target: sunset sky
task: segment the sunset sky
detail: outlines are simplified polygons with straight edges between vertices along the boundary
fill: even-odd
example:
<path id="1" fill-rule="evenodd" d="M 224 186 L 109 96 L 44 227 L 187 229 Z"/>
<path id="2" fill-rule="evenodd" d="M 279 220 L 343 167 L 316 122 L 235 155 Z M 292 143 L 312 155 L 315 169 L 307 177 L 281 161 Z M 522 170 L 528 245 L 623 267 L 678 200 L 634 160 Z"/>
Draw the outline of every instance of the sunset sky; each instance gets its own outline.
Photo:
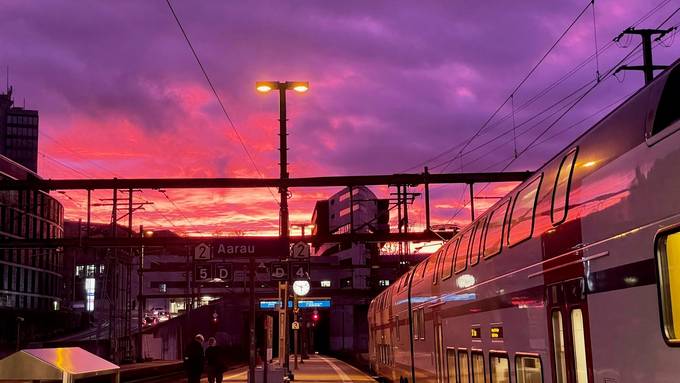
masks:
<path id="1" fill-rule="evenodd" d="M 603 74 L 638 45 L 639 37 L 623 38 L 619 44 L 610 43 L 626 27 L 655 28 L 680 6 L 678 0 L 595 0 L 595 14 L 588 8 L 552 52 L 460 156 L 460 148 L 509 97 L 514 88 L 590 2 L 582 0 L 454 1 L 171 1 L 239 133 L 264 177 L 278 177 L 278 100 L 276 94 L 262 95 L 255 91 L 256 80 L 310 81 L 308 94 L 288 94 L 290 177 L 421 172 L 426 165 L 434 172 L 502 171 L 517 151 L 522 154 L 506 170 L 534 170 L 642 85 L 642 74 L 634 72 L 605 77 L 595 90 L 546 132 L 542 134 L 582 91 L 536 117 L 539 113 L 596 78 L 597 68 Z M 0 46 L 1 88 L 5 87 L 5 67 L 9 66 L 9 83 L 14 86 L 15 104 L 40 111 L 39 174 L 45 178 L 259 177 L 210 89 L 165 1 L 3 1 L 0 16 Z M 145 190 L 135 198 L 155 203 L 135 215 L 135 226 L 170 229 L 185 234 L 276 234 L 278 221 L 277 190 L 239 190 Z M 464 186 L 433 186 L 433 222 L 464 224 L 469 221 L 468 196 Z M 309 222 L 315 200 L 329 198 L 338 188 L 292 189 L 291 223 Z M 656 64 L 670 64 L 680 56 L 680 44 L 671 33 L 653 50 Z M 67 219 L 85 218 L 84 192 L 55 193 L 65 206 Z M 412 207 L 412 223 L 418 231 L 424 224 L 423 200 L 419 198 Z M 512 185 L 476 186 L 482 196 L 502 196 Z M 95 220 L 105 222 L 111 218 L 110 206 L 94 208 Z M 680 11 L 662 26 L 666 28 L 680 24 Z M 379 197 L 389 197 L 390 188 L 372 188 Z M 474 202 L 481 210 L 494 202 L 489 198 Z M 640 65 L 641 54 L 634 54 L 627 64 Z M 110 198 L 111 191 L 94 193 L 95 199 Z M 597 32 L 598 60 L 594 60 L 595 47 L 594 24 Z"/>

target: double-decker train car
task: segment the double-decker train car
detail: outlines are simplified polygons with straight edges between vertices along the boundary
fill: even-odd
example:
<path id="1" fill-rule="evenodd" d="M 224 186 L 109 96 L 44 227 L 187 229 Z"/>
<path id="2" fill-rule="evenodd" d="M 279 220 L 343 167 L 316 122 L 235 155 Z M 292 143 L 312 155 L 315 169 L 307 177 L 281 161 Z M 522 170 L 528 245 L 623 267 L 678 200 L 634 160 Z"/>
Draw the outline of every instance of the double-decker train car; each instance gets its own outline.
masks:
<path id="1" fill-rule="evenodd" d="M 564 383 L 680 382 L 680 64 L 676 63 L 601 120 L 445 244 L 375 298 L 369 307 L 370 363 L 377 374 L 392 382 L 521 383 L 557 382 Z"/>

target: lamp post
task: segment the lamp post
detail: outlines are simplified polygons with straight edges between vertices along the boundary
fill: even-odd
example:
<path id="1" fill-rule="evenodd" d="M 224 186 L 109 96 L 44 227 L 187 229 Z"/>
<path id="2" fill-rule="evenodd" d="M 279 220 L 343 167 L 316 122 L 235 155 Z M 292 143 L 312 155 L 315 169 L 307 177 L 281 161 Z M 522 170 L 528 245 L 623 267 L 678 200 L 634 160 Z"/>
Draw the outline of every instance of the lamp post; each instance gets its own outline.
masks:
<path id="1" fill-rule="evenodd" d="M 287 167 L 287 123 L 286 100 L 286 91 L 291 90 L 301 93 L 308 91 L 309 87 L 309 82 L 291 81 L 260 81 L 256 83 L 256 90 L 261 93 L 268 93 L 274 90 L 279 90 L 279 110 L 280 114 L 279 118 L 280 154 L 280 178 L 281 184 L 279 188 L 280 198 L 280 237 L 288 241 L 289 235 L 288 188 L 285 181 L 289 178 Z M 250 382 L 254 382 L 254 373 L 256 356 L 255 323 L 255 303 L 254 290 L 251 284 L 250 299 L 250 365 L 248 377 Z M 283 316 L 279 315 L 279 320 L 284 322 L 280 328 L 286 329 L 285 337 L 283 341 L 285 344 L 285 355 L 279 355 L 279 359 L 284 358 L 284 364 L 286 371 L 289 371 L 287 322 L 287 296 L 282 299 L 282 307 L 281 309 Z M 251 259 L 251 268 L 254 268 L 254 260 Z M 287 291 L 287 281 L 283 286 L 284 290 Z"/>

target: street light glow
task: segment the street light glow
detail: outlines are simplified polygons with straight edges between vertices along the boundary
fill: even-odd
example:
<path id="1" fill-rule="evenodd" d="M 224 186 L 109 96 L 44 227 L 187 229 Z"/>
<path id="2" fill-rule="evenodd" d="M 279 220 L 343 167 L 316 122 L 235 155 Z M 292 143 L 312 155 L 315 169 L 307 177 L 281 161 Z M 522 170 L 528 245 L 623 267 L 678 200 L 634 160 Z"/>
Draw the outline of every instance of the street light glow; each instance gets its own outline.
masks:
<path id="1" fill-rule="evenodd" d="M 257 92 L 265 93 L 270 92 L 272 89 L 271 85 L 267 84 L 260 84 L 256 85 Z"/>

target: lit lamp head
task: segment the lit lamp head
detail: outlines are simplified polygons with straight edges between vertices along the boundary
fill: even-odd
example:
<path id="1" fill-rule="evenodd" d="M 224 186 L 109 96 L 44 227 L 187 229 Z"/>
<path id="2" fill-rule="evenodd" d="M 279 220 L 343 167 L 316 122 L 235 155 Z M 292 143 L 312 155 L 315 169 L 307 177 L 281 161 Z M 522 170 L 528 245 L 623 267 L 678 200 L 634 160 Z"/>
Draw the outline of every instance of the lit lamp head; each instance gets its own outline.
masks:
<path id="1" fill-rule="evenodd" d="M 310 284 L 308 280 L 297 280 L 293 282 L 293 289 L 294 293 L 298 296 L 304 296 L 308 294 L 310 290 Z"/>
<path id="2" fill-rule="evenodd" d="M 287 89 L 291 89 L 299 93 L 303 93 L 308 91 L 309 89 L 309 83 L 307 82 L 287 82 L 286 85 L 287 85 Z"/>
<path id="3" fill-rule="evenodd" d="M 276 88 L 278 88 L 278 86 L 277 82 L 271 81 L 259 81 L 261 82 L 256 82 L 256 90 L 261 93 L 267 93 Z"/>

